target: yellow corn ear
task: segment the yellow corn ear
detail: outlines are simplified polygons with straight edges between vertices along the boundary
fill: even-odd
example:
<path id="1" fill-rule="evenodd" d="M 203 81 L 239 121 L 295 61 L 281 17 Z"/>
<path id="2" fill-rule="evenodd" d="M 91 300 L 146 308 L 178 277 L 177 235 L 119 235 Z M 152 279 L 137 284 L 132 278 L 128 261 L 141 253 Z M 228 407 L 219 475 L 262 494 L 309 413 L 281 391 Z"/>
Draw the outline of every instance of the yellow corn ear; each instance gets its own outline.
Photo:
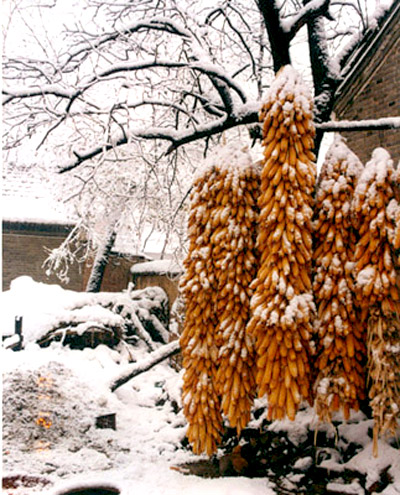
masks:
<path id="1" fill-rule="evenodd" d="M 310 338 L 314 313 L 310 282 L 311 268 L 311 220 L 316 170 L 306 151 L 310 153 L 313 146 L 314 125 L 311 120 L 312 104 L 310 95 L 306 93 L 300 77 L 289 65 L 280 71 L 271 87 L 265 103 L 260 113 L 260 118 L 264 119 L 263 131 L 264 155 L 263 169 L 261 173 L 261 189 L 258 203 L 260 210 L 257 245 L 260 256 L 260 266 L 253 284 L 255 291 L 251 301 L 251 319 L 246 330 L 255 340 L 257 372 L 256 379 L 259 396 L 267 394 L 269 407 L 268 414 L 269 419 L 294 418 L 304 390 L 308 398 L 312 397 L 310 368 L 302 365 L 309 362 L 311 355 Z M 298 362 L 302 363 L 300 372 Z M 294 401 L 292 389 L 296 397 Z"/>
<path id="2" fill-rule="evenodd" d="M 365 398 L 365 388 L 364 363 L 366 358 L 365 333 L 359 323 L 360 317 L 355 307 L 352 277 L 346 267 L 354 261 L 356 249 L 352 226 L 351 203 L 358 178 L 364 166 L 348 148 L 342 139 L 337 137 L 326 154 L 316 194 L 316 203 L 314 223 L 314 266 L 313 289 L 319 317 L 315 322 L 317 357 L 316 355 L 315 407 L 320 420 L 331 421 L 333 412 L 342 409 L 346 419 L 350 413 L 350 409 L 359 409 L 359 401 Z M 357 392 L 353 398 L 350 385 L 354 385 Z M 362 372 L 358 372 L 358 364 L 362 365 Z"/>

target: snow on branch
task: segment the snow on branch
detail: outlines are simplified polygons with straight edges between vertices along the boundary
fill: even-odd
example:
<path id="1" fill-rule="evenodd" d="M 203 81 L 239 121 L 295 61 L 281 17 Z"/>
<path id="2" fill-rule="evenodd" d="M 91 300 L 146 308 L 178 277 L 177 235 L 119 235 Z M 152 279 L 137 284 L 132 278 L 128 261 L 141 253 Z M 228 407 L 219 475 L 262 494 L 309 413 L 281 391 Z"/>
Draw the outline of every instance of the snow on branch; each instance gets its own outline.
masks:
<path id="1" fill-rule="evenodd" d="M 110 142 L 94 148 L 84 153 L 80 153 L 74 152 L 76 159 L 67 164 L 58 171 L 64 173 L 76 168 L 84 162 L 92 159 L 101 154 L 114 148 L 128 143 L 131 138 L 140 138 L 148 140 L 153 139 L 165 140 L 171 143 L 166 152 L 167 155 L 184 145 L 198 140 L 213 136 L 227 130 L 241 125 L 258 124 L 258 112 L 257 108 L 250 105 L 243 105 L 243 111 L 223 119 L 219 119 L 210 123 L 195 127 L 194 129 L 179 132 L 172 129 L 160 128 L 150 128 L 147 130 L 141 130 L 131 131 L 130 138 L 125 135 L 115 139 Z M 392 117 L 387 118 L 353 121 L 331 121 L 323 123 L 316 123 L 315 127 L 319 130 L 326 132 L 379 130 L 396 129 L 400 128 L 400 117 Z"/>
<path id="2" fill-rule="evenodd" d="M 101 154 L 114 148 L 128 143 L 130 138 L 157 139 L 168 141 L 171 143 L 166 152 L 167 155 L 184 145 L 194 141 L 213 136 L 222 132 L 240 125 L 252 124 L 258 122 L 258 109 L 254 108 L 250 105 L 244 105 L 242 111 L 237 111 L 235 114 L 192 129 L 179 132 L 172 129 L 152 127 L 147 130 L 135 130 L 131 132 L 130 137 L 124 135 L 114 139 L 113 141 L 94 148 L 84 153 L 73 152 L 76 158 L 68 164 L 61 168 L 58 172 L 63 173 L 74 169 L 84 162 L 92 159 Z"/>
<path id="3" fill-rule="evenodd" d="M 283 32 L 289 35 L 291 40 L 296 34 L 310 19 L 318 17 L 324 15 L 330 19 L 328 8 L 329 10 L 330 0 L 312 0 L 303 7 L 293 16 L 286 20 L 282 20 L 281 24 Z"/>
<path id="4" fill-rule="evenodd" d="M 142 373 L 147 371 L 164 360 L 173 356 L 180 352 L 180 345 L 178 339 L 150 353 L 147 358 L 131 366 L 122 374 L 112 380 L 110 384 L 110 389 L 113 393 L 118 388 L 128 382 L 128 381 Z"/>
<path id="5" fill-rule="evenodd" d="M 62 70 L 73 60 L 78 57 L 81 57 L 97 49 L 101 46 L 109 42 L 113 42 L 119 38 L 121 39 L 137 32 L 145 30 L 163 31 L 172 34 L 188 39 L 192 36 L 190 32 L 180 26 L 171 19 L 158 17 L 150 19 L 144 19 L 127 26 L 125 26 L 118 30 L 101 36 L 95 41 L 83 44 L 73 52 L 66 54 L 66 61 L 62 64 Z"/>
<path id="6" fill-rule="evenodd" d="M 46 84 L 39 86 L 28 87 L 12 88 L 7 88 L 3 87 L 2 92 L 5 96 L 3 99 L 3 105 L 8 103 L 17 98 L 28 98 L 32 97 L 48 95 L 52 95 L 60 98 L 72 100 L 77 97 L 77 92 L 67 90 L 56 84 Z"/>
<path id="7" fill-rule="evenodd" d="M 318 129 L 326 132 L 347 131 L 355 131 L 378 130 L 400 129 L 400 117 L 389 117 L 387 118 L 373 119 L 354 121 L 345 120 L 339 121 L 331 121 L 323 123 L 316 123 L 315 126 Z"/>

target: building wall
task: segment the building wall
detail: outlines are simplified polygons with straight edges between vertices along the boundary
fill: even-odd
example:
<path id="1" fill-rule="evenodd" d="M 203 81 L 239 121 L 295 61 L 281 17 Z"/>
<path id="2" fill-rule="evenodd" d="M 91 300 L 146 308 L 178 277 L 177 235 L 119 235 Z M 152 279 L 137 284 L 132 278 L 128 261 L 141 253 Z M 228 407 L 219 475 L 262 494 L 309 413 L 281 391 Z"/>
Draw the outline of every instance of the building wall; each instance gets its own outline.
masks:
<path id="1" fill-rule="evenodd" d="M 46 248 L 50 250 L 59 247 L 68 234 L 69 230 L 68 226 L 26 223 L 22 222 L 3 222 L 2 251 L 2 290 L 8 290 L 12 280 L 20 276 L 29 276 L 38 282 L 60 285 L 64 288 L 76 291 L 84 291 L 87 283 L 91 268 L 90 264 L 74 264 L 70 266 L 68 274 L 70 280 L 68 284 L 61 282 L 55 275 L 47 276 L 45 270 L 42 266 L 48 255 Z M 132 256 L 128 257 L 113 253 L 106 268 L 101 288 L 102 292 L 118 292 L 124 290 L 132 280 L 130 269 L 134 263 L 146 261 L 143 256 Z"/>
<path id="2" fill-rule="evenodd" d="M 3 262 L 2 271 L 2 290 L 9 290 L 11 281 L 17 277 L 26 275 L 31 277 L 36 281 L 51 284 L 57 284 L 69 289 L 78 291 L 82 290 L 82 275 L 77 265 L 72 265 L 69 272 L 70 282 L 67 284 L 62 284 L 56 276 L 52 275 L 50 277 L 46 275 L 45 270 L 42 266 L 48 255 L 45 248 L 52 249 L 58 247 L 65 238 L 68 232 L 64 228 L 54 232 L 47 232 L 36 230 L 33 225 L 29 229 L 16 226 L 10 228 L 3 225 L 2 250 L 2 258 Z"/>
<path id="3" fill-rule="evenodd" d="M 112 253 L 106 267 L 101 287 L 101 292 L 118 292 L 127 289 L 129 283 L 132 282 L 132 276 L 130 270 L 133 264 L 145 261 L 146 258 L 139 256 L 133 256 L 123 255 L 116 253 Z M 83 290 L 85 290 L 91 269 L 91 263 L 87 264 L 84 269 L 83 282 Z"/>
<path id="4" fill-rule="evenodd" d="M 379 40 L 376 47 L 371 49 L 371 53 L 367 55 L 358 72 L 346 82 L 346 86 L 336 102 L 335 112 L 339 120 L 371 119 L 400 116 L 400 32 L 399 25 L 400 21 L 397 16 L 393 20 Z M 394 130 L 342 132 L 342 135 L 347 139 L 347 143 L 364 164 L 370 159 L 372 151 L 378 147 L 384 147 L 390 154 L 396 165 L 400 160 L 400 129 Z"/>

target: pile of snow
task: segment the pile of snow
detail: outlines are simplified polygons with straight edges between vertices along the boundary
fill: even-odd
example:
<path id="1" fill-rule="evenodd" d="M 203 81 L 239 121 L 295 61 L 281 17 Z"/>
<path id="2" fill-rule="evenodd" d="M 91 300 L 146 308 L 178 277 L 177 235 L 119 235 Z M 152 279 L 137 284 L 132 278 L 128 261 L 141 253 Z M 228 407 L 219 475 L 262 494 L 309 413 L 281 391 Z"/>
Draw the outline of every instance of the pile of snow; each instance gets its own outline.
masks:
<path id="1" fill-rule="evenodd" d="M 168 339 L 167 322 L 162 319 L 163 308 L 168 307 L 168 297 L 160 287 L 150 287 L 143 290 L 114 293 L 85 293 L 66 290 L 57 285 L 51 285 L 35 282 L 31 277 L 23 276 L 12 281 L 10 290 L 1 294 L 0 299 L 3 310 L 2 315 L 1 330 L 3 337 L 13 335 L 16 317 L 22 317 L 22 326 L 24 344 L 34 343 L 45 337 L 53 330 L 72 328 L 77 335 L 81 335 L 91 328 L 109 328 L 121 335 L 130 331 L 128 327 L 133 327 L 138 336 L 146 342 L 149 348 L 153 349 L 151 339 L 165 343 Z M 149 335 L 145 327 L 144 321 L 150 321 L 153 335 Z"/>

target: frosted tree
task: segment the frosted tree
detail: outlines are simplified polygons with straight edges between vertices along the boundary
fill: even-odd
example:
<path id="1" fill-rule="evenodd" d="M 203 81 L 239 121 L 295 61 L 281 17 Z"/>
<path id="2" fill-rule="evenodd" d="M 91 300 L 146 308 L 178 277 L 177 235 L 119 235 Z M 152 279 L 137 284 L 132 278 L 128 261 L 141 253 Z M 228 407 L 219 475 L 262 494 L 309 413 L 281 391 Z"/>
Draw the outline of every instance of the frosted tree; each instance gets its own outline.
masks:
<path id="1" fill-rule="evenodd" d="M 118 164 L 130 158 L 132 170 L 137 171 L 137 147 L 144 149 L 140 160 L 148 160 L 147 167 L 157 184 L 159 195 L 167 194 L 168 202 L 161 201 L 158 208 L 151 209 L 152 220 L 150 229 L 165 231 L 166 244 L 183 230 L 178 212 L 187 192 L 178 178 L 184 168 L 190 173 L 199 153 L 211 149 L 218 141 L 222 133 L 259 137 L 258 109 L 275 72 L 292 61 L 291 49 L 298 43 L 307 25 L 308 39 L 303 46 L 310 54 L 316 128 L 315 148 L 317 152 L 323 132 L 340 127 L 340 123 L 329 121 L 347 50 L 341 49 L 349 39 L 360 39 L 368 29 L 369 13 L 366 0 L 352 4 L 346 1 L 315 0 L 300 2 L 224 0 L 217 5 L 192 0 L 161 2 L 155 0 L 115 3 L 86 0 L 67 7 L 58 0 L 50 7 L 25 0 L 9 2 L 4 10 L 3 110 L 5 160 L 18 149 L 22 161 L 27 140 L 38 148 L 36 162 L 53 163 L 60 172 L 75 171 L 79 175 L 92 175 L 81 172 L 84 166 L 109 170 L 110 184 L 118 182 Z M 400 120 L 393 118 L 382 121 L 346 123 L 346 128 L 368 129 L 400 126 Z M 149 208 L 140 207 L 131 217 L 133 225 L 145 214 L 149 220 Z M 168 161 L 169 185 L 162 186 L 164 170 L 161 157 Z M 98 194 L 104 201 L 107 209 L 107 195 Z M 148 195 L 142 200 L 149 205 Z M 190 148 L 189 143 L 200 144 Z"/>
<path id="2" fill-rule="evenodd" d="M 283 66 L 291 63 L 291 47 L 298 41 L 297 34 L 307 25 L 308 40 L 305 44 L 310 54 L 317 126 L 328 121 L 335 98 L 335 91 L 341 79 L 340 67 L 345 59 L 345 51 L 338 49 L 357 31 L 361 35 L 368 27 L 367 1 L 350 4 L 346 1 L 313 0 L 302 3 L 292 1 L 279 3 L 273 0 L 258 0 L 249 3 L 241 0 L 223 1 L 218 5 L 190 0 L 165 2 L 149 1 L 111 3 L 87 0 L 82 2 L 72 8 L 68 15 L 59 10 L 57 0 L 51 10 L 42 6 L 38 9 L 30 2 L 10 3 L 11 16 L 5 16 L 4 36 L 3 93 L 5 140 L 5 149 L 15 148 L 30 136 L 35 136 L 39 145 L 46 146 L 48 152 L 56 150 L 61 171 L 72 170 L 86 161 L 96 165 L 101 157 L 118 160 L 122 149 L 135 140 L 161 140 L 164 152 L 173 153 L 185 144 L 200 140 L 207 145 L 223 131 L 257 123 L 261 97 L 275 73 Z M 369 129 L 399 126 L 398 118 L 390 121 L 369 123 Z M 18 44 L 12 36 L 14 29 L 21 33 Z M 54 35 L 50 29 L 63 29 L 62 37 Z M 362 123 L 347 124 L 346 128 L 363 128 Z M 65 19 L 65 26 L 55 24 L 58 18 Z M 333 121 L 324 130 L 339 127 Z M 22 36 L 28 25 L 28 36 Z M 35 25 L 42 18 L 42 26 Z"/>
<path id="3" fill-rule="evenodd" d="M 175 157 L 162 158 L 153 154 L 149 146 L 140 146 L 136 143 L 129 146 L 118 162 L 106 160 L 94 166 L 84 164 L 63 181 L 58 181 L 60 188 L 55 195 L 62 201 L 72 206 L 77 220 L 77 226 L 60 247 L 50 252 L 46 265 L 47 269 L 56 273 L 65 281 L 68 276 L 68 267 L 73 263 L 88 263 L 92 268 L 87 290 L 96 292 L 100 288 L 103 273 L 111 250 L 115 250 L 122 254 L 149 250 L 149 240 L 155 231 L 162 240 L 160 248 L 162 257 L 165 250 L 178 254 L 183 250 L 185 227 L 185 210 L 181 202 L 189 190 L 192 167 L 184 155 L 179 160 L 186 160 L 187 167 L 180 166 Z"/>
<path id="4" fill-rule="evenodd" d="M 350 150 L 341 138 L 336 137 L 327 154 L 322 168 L 317 187 L 314 219 L 313 270 L 313 289 L 317 312 L 317 318 L 314 323 L 317 346 L 315 368 L 316 377 L 315 390 L 315 403 L 317 412 L 321 420 L 332 421 L 332 413 L 342 409 L 345 419 L 349 419 L 350 409 L 359 410 L 360 400 L 365 399 L 366 330 L 360 323 L 354 302 L 354 287 L 351 271 L 355 250 L 356 236 L 352 226 L 352 218 L 351 203 L 358 178 L 363 169 L 361 162 Z"/>

